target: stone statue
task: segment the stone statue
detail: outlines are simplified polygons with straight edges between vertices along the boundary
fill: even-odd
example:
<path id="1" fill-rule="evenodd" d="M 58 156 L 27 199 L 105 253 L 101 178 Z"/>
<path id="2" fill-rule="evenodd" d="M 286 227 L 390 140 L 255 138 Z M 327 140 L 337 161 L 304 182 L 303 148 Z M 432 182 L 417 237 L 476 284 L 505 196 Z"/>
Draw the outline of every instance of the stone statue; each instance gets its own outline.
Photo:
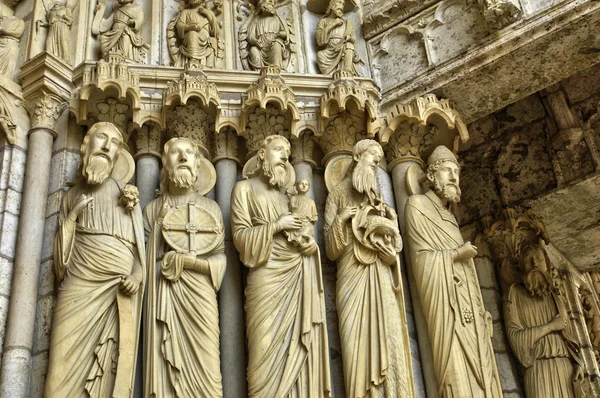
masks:
<path id="1" fill-rule="evenodd" d="M 291 149 L 289 141 L 281 136 L 272 135 L 263 140 L 256 158 L 256 167 L 247 175 L 247 179 L 236 184 L 232 193 L 231 210 L 233 240 L 242 261 L 249 269 L 245 294 L 245 300 L 248 346 L 248 397 L 327 397 L 331 396 L 329 357 L 324 300 L 319 252 L 315 241 L 311 236 L 298 245 L 289 241 L 282 232 L 299 230 L 303 223 L 299 216 L 290 214 L 290 203 L 286 191 L 294 173 L 293 168 L 288 160 Z"/>
<path id="2" fill-rule="evenodd" d="M 358 76 L 357 65 L 363 63 L 354 48 L 355 38 L 354 27 L 352 21 L 343 19 L 344 11 L 344 4 L 345 0 L 331 0 L 325 14 L 319 21 L 317 27 L 316 36 L 317 44 L 320 49 L 317 53 L 317 62 L 320 69 L 323 74 L 331 74 L 338 70 L 343 70 Z"/>
<path id="3" fill-rule="evenodd" d="M 396 212 L 384 203 L 377 185 L 376 172 L 383 153 L 380 144 L 373 140 L 367 139 L 356 143 L 353 152 L 353 162 L 344 178 L 331 192 L 327 199 L 325 213 L 325 241 L 327 256 L 338 264 L 336 291 L 336 304 L 338 312 L 346 394 L 347 398 L 372 397 L 404 397 L 408 393 L 400 387 L 406 373 L 411 371 L 405 362 L 404 351 L 410 349 L 402 344 L 401 331 L 403 327 L 400 317 L 401 312 L 398 294 L 401 282 L 398 253 L 401 249 L 401 245 Z"/>
<path id="4" fill-rule="evenodd" d="M 47 53 L 51 54 L 71 65 L 71 59 L 69 46 L 70 40 L 70 30 L 73 23 L 72 10 L 69 6 L 58 1 L 54 1 L 47 11 L 47 24 L 40 21 L 39 26 L 48 28 L 48 34 L 45 48 Z"/>
<path id="5" fill-rule="evenodd" d="M 200 153 L 199 147 L 188 138 L 173 138 L 165 144 L 162 159 L 163 168 L 159 197 L 148 204 L 144 210 L 145 231 L 148 237 L 148 259 L 149 271 L 146 311 L 145 346 L 145 397 L 222 397 L 219 342 L 219 312 L 217 304 L 217 294 L 225 273 L 224 234 L 222 214 L 216 202 L 201 195 L 196 189 L 196 184 L 205 182 L 208 176 L 202 174 L 202 161 L 209 163 Z"/>
<path id="6" fill-rule="evenodd" d="M 275 0 L 258 0 L 257 6 L 248 23 L 247 31 L 241 35 L 242 43 L 242 49 L 241 54 L 245 69 L 258 70 L 266 66 L 275 66 L 285 70 L 289 61 L 291 52 L 294 51 L 291 39 L 292 33 L 288 25 L 278 13 L 275 4 Z"/>
<path id="7" fill-rule="evenodd" d="M 453 153 L 444 146 L 438 146 L 428 159 L 427 180 L 432 189 L 423 194 L 410 196 L 405 208 L 406 226 L 413 272 L 429 334 L 433 355 L 433 366 L 436 374 L 440 396 L 444 398 L 457 397 L 502 397 L 491 341 L 492 327 L 491 314 L 485 311 L 473 259 L 478 250 L 469 242 L 464 242 L 456 219 L 447 206 L 459 202 L 461 193 L 459 186 L 459 165 Z"/>
<path id="8" fill-rule="evenodd" d="M 19 52 L 19 41 L 24 31 L 25 25 L 23 20 L 17 17 L 11 16 L 0 16 L 0 75 L 10 79 L 12 78 L 18 58 Z"/>
<path id="9" fill-rule="evenodd" d="M 50 342 L 48 374 L 46 380 L 44 397 L 131 397 L 133 393 L 135 362 L 145 275 L 145 255 L 142 217 L 138 202 L 136 187 L 126 185 L 111 176 L 120 157 L 124 155 L 122 134 L 112 123 L 100 122 L 92 126 L 84 138 L 81 148 L 80 176 L 63 198 L 60 213 L 60 224 L 54 247 L 54 266 L 60 286 L 54 312 Z"/>
<path id="10" fill-rule="evenodd" d="M 100 34 L 100 44 L 103 57 L 110 53 L 120 55 L 130 62 L 140 63 L 144 62 L 149 46 L 141 39 L 140 30 L 144 20 L 144 11 L 142 7 L 133 0 L 117 0 L 120 7 L 116 8 L 108 19 L 102 20 L 104 12 L 105 0 L 99 0 L 96 10 L 96 14 L 94 18 L 92 30 L 94 34 Z"/>
<path id="11" fill-rule="evenodd" d="M 582 392 L 583 368 L 580 364 L 579 347 L 575 340 L 567 312 L 566 300 L 558 287 L 557 275 L 543 247 L 533 243 L 523 250 L 520 257 L 520 266 L 523 278 L 521 283 L 512 284 L 509 288 L 504 310 L 505 322 L 508 338 L 514 353 L 525 370 L 524 375 L 525 392 L 528 398 L 564 398 L 585 396 Z"/>
<path id="12" fill-rule="evenodd" d="M 290 209 L 292 214 L 300 218 L 302 222 L 302 227 L 297 230 L 283 232 L 287 235 L 289 241 L 301 244 L 309 237 L 314 237 L 314 226 L 318 219 L 318 215 L 315 202 L 306 195 L 310 188 L 310 182 L 304 178 L 296 182 L 295 186 L 297 194 L 290 196 Z"/>
<path id="13" fill-rule="evenodd" d="M 216 58 L 222 58 L 224 50 L 224 42 L 220 35 L 220 26 L 214 13 L 205 4 L 205 0 L 186 0 L 181 3 L 185 8 L 171 21 L 168 28 L 169 42 L 169 50 L 175 67 L 216 67 Z"/>

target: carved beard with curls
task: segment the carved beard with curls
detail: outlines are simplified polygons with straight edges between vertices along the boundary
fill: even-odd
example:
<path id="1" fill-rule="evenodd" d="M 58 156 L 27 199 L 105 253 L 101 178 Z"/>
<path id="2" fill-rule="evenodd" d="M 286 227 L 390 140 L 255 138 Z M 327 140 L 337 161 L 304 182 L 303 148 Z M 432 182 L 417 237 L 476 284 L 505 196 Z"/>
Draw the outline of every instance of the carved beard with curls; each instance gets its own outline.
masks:
<path id="1" fill-rule="evenodd" d="M 444 200 L 446 200 L 450 203 L 456 203 L 460 202 L 461 196 L 461 190 L 459 186 L 451 183 L 448 183 L 442 186 L 435 176 L 431 184 L 430 183 L 431 187 L 438 197 Z M 450 189 L 451 187 L 455 188 L 454 192 Z"/>
<path id="2" fill-rule="evenodd" d="M 376 174 L 370 164 L 364 161 L 359 160 L 356 164 L 354 169 L 352 173 L 352 184 L 355 190 L 360 193 L 364 193 L 371 199 L 377 196 L 378 190 L 377 185 Z"/>
<path id="3" fill-rule="evenodd" d="M 285 184 L 287 180 L 288 176 L 288 172 L 284 163 L 278 163 L 272 164 L 265 159 L 262 163 L 262 169 L 263 175 L 269 178 L 269 185 L 281 188 L 285 188 Z"/>
<path id="4" fill-rule="evenodd" d="M 537 296 L 541 297 L 549 295 L 553 290 L 553 284 L 551 278 L 544 272 L 538 269 L 533 269 L 525 275 L 523 279 L 526 289 L 531 296 Z"/>
<path id="5" fill-rule="evenodd" d="M 101 152 L 96 152 L 85 157 L 82 169 L 82 173 L 89 185 L 96 185 L 102 183 L 110 176 L 114 166 L 114 160 L 108 158 L 100 155 Z"/>
<path id="6" fill-rule="evenodd" d="M 178 189 L 179 188 L 185 189 L 189 188 L 196 182 L 197 174 L 195 170 L 193 170 L 187 166 L 179 166 L 173 170 L 171 169 L 167 169 L 168 177 Z"/>

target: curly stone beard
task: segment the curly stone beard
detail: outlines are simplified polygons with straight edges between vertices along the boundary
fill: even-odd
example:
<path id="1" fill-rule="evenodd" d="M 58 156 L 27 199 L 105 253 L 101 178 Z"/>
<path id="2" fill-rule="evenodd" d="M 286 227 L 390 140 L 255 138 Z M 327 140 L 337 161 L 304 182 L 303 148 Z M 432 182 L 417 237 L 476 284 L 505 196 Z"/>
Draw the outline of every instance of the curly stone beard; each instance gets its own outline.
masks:
<path id="1" fill-rule="evenodd" d="M 265 160 L 262 165 L 262 171 L 265 176 L 269 179 L 269 184 L 281 188 L 285 188 L 285 184 L 288 178 L 288 173 L 285 163 L 279 162 L 272 164 Z"/>
<path id="2" fill-rule="evenodd" d="M 197 175 L 196 176 L 196 171 L 186 166 L 180 166 L 174 170 L 170 169 L 167 170 L 169 179 L 178 188 L 186 189 L 191 187 L 195 183 Z"/>
<path id="3" fill-rule="evenodd" d="M 104 156 L 97 153 L 94 153 L 84 158 L 84 161 L 82 169 L 82 174 L 86 179 L 88 184 L 95 185 L 102 183 L 109 177 L 113 169 L 114 161 Z"/>
<path id="4" fill-rule="evenodd" d="M 352 184 L 354 188 L 360 193 L 364 193 L 370 198 L 377 196 L 378 190 L 377 186 L 376 173 L 370 164 L 364 161 L 359 160 L 356 164 L 354 169 L 352 173 Z"/>
<path id="5" fill-rule="evenodd" d="M 434 178 L 432 185 L 432 188 L 438 197 L 451 203 L 456 203 L 460 202 L 461 196 L 461 190 L 459 186 L 451 183 L 448 183 L 442 186 L 442 184 L 438 182 L 437 178 Z"/>
<path id="6" fill-rule="evenodd" d="M 551 278 L 544 272 L 538 269 L 533 269 L 527 273 L 524 278 L 524 283 L 527 290 L 531 296 L 546 296 L 552 292 L 553 284 Z"/>

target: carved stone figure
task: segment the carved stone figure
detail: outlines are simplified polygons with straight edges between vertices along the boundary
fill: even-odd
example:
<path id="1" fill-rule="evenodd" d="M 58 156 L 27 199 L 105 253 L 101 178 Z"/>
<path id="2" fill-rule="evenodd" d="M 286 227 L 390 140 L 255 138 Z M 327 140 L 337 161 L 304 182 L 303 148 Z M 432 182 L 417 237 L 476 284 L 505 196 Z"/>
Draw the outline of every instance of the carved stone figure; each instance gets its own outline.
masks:
<path id="1" fill-rule="evenodd" d="M 343 19 L 345 0 L 331 0 L 325 14 L 319 21 L 317 27 L 316 36 L 317 44 L 320 49 L 317 53 L 317 62 L 320 69 L 323 74 L 331 74 L 337 70 L 344 70 L 357 75 L 357 65 L 362 62 L 355 50 L 354 46 L 355 40 L 354 26 L 352 21 Z"/>
<path id="2" fill-rule="evenodd" d="M 188 138 L 173 138 L 165 144 L 162 160 L 163 168 L 160 189 L 161 195 L 146 206 L 144 213 L 145 230 L 148 237 L 148 257 L 149 271 L 146 311 L 145 346 L 146 353 L 145 397 L 222 397 L 219 342 L 219 313 L 217 303 L 217 294 L 225 273 L 224 234 L 222 215 L 217 203 L 205 197 L 198 190 L 198 184 L 204 184 L 211 179 L 209 175 L 203 175 L 203 163 L 210 163 L 202 157 L 199 147 Z"/>
<path id="3" fill-rule="evenodd" d="M 242 59 L 247 58 L 247 63 L 250 70 L 259 70 L 265 66 L 276 66 L 284 70 L 286 69 L 292 50 L 291 33 L 287 24 L 278 13 L 275 4 L 275 0 L 258 0 L 257 7 L 248 25 L 246 38 L 248 51 L 242 54 Z"/>
<path id="4" fill-rule="evenodd" d="M 433 366 L 437 378 L 440 396 L 445 398 L 456 397 L 502 397 L 502 392 L 499 381 L 491 342 L 492 326 L 491 316 L 484 308 L 473 258 L 477 253 L 477 248 L 469 242 L 464 242 L 456 219 L 448 208 L 450 204 L 459 202 L 461 193 L 459 186 L 459 165 L 453 153 L 444 146 L 438 146 L 428 159 L 427 180 L 431 189 L 424 194 L 411 196 L 406 204 L 405 213 L 410 254 L 414 276 L 429 334 L 433 355 Z"/>
<path id="5" fill-rule="evenodd" d="M 104 4 L 105 0 L 100 0 L 96 8 L 96 14 L 93 23 L 93 31 L 95 34 L 100 33 L 100 44 L 103 57 L 110 53 L 123 56 L 127 61 L 141 63 L 145 61 L 145 56 L 149 46 L 141 39 L 140 30 L 144 20 L 144 11 L 142 7 L 133 0 L 117 0 L 120 7 L 116 8 L 107 20 L 102 21 L 102 16 L 104 12 Z"/>
<path id="6" fill-rule="evenodd" d="M 11 16 L 0 16 L 0 75 L 8 78 L 12 78 L 18 57 L 19 51 L 19 41 L 24 31 L 25 25 L 23 20 L 17 17 Z"/>
<path id="7" fill-rule="evenodd" d="M 324 300 L 319 252 L 315 241 L 311 236 L 298 245 L 289 241 L 282 232 L 299 230 L 303 223 L 300 217 L 290 213 L 290 204 L 286 190 L 293 179 L 294 171 L 288 160 L 291 149 L 289 141 L 282 136 L 269 136 L 263 141 L 255 159 L 255 166 L 247 175 L 247 179 L 236 184 L 232 193 L 231 206 L 233 241 L 240 254 L 241 261 L 249 268 L 245 293 L 246 298 L 245 305 L 247 317 L 248 359 L 248 397 L 327 397 L 331 396 L 329 357 Z"/>
<path id="8" fill-rule="evenodd" d="M 566 307 L 566 301 L 560 291 L 555 271 L 543 247 L 533 243 L 523 250 L 520 257 L 520 265 L 523 277 L 522 283 L 516 283 L 510 286 L 504 308 L 505 321 L 508 338 L 514 353 L 524 368 L 524 382 L 525 392 L 528 398 L 580 397 L 585 396 L 582 392 L 583 368 L 580 364 L 579 347 L 574 338 Z"/>
<path id="9" fill-rule="evenodd" d="M 220 26 L 214 13 L 206 5 L 204 0 L 184 0 L 181 5 L 187 6 L 171 22 L 168 28 L 169 34 L 172 38 L 169 42 L 169 49 L 174 65 L 181 67 L 186 66 L 195 68 L 207 66 L 210 67 L 215 67 L 217 58 L 222 57 L 224 49 L 224 43 L 220 36 Z"/>
<path id="10" fill-rule="evenodd" d="M 298 194 L 290 196 L 290 209 L 293 214 L 301 219 L 302 223 L 302 227 L 298 230 L 285 232 L 291 242 L 295 242 L 300 245 L 305 237 L 314 237 L 314 226 L 318 219 L 318 215 L 315 202 L 306 195 L 310 188 L 310 182 L 304 178 L 296 182 L 295 187 Z"/>
<path id="11" fill-rule="evenodd" d="M 71 64 L 71 59 L 69 46 L 70 40 L 70 30 L 73 23 L 72 13 L 72 9 L 65 4 L 55 0 L 47 11 L 47 23 L 42 23 L 38 26 L 47 27 L 48 29 L 48 34 L 45 48 L 47 53 L 51 54 L 65 61 L 66 63 Z"/>
<path id="12" fill-rule="evenodd" d="M 350 398 L 369 397 L 401 397 L 407 394 L 400 386 L 408 369 L 404 359 L 404 352 L 408 347 L 402 347 L 400 311 L 397 294 L 401 282 L 398 255 L 401 245 L 396 212 L 384 203 L 377 185 L 376 174 L 379 163 L 383 156 L 383 150 L 377 141 L 367 139 L 356 143 L 353 152 L 353 163 L 344 179 L 332 190 L 326 202 L 325 217 L 325 244 L 328 257 L 338 264 L 336 291 L 336 302 L 339 320 L 346 396 Z"/>
<path id="13" fill-rule="evenodd" d="M 132 397 L 135 368 L 135 361 L 145 274 L 145 256 L 142 218 L 136 195 L 137 188 L 129 186 L 111 176 L 124 153 L 122 135 L 112 123 L 100 122 L 91 127 L 84 139 L 81 149 L 80 177 L 63 198 L 60 213 L 60 226 L 55 240 L 54 263 L 57 279 L 60 285 L 52 322 L 49 358 L 49 366 L 44 395 L 48 397 L 109 397 Z"/>

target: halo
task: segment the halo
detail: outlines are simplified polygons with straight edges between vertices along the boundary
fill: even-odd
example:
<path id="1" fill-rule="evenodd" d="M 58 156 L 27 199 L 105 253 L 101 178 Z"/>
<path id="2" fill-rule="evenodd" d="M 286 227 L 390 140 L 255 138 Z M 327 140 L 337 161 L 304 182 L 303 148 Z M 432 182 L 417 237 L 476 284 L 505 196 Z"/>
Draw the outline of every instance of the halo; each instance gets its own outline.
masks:
<path id="1" fill-rule="evenodd" d="M 135 172 L 135 162 L 132 156 L 126 148 L 121 148 L 117 153 L 113 169 L 111 173 L 111 177 L 125 184 L 129 183 Z"/>
<path id="2" fill-rule="evenodd" d="M 426 175 L 423 171 L 420 166 L 414 164 L 408 167 L 406 174 L 406 187 L 410 196 L 415 195 L 422 194 L 427 191 L 424 187 L 426 180 Z"/>
<path id="3" fill-rule="evenodd" d="M 258 160 L 258 155 L 255 155 L 249 159 L 244 166 L 242 172 L 243 178 L 250 178 L 249 174 L 255 170 L 257 166 Z M 292 165 L 288 162 L 286 164 L 286 168 L 288 173 L 288 177 L 284 185 L 286 189 L 290 189 L 294 186 L 296 179 L 296 175 L 295 170 Z"/>
<path id="4" fill-rule="evenodd" d="M 308 0 L 306 6 L 309 11 L 320 14 L 325 14 L 329 5 L 330 0 Z M 357 6 L 356 0 L 344 0 L 344 14 L 356 8 Z"/>
<path id="5" fill-rule="evenodd" d="M 343 180 L 352 164 L 353 160 L 352 155 L 346 155 L 342 156 L 339 156 L 330 161 L 327 166 L 325 170 L 324 176 L 327 189 L 330 192 Z"/>
<path id="6" fill-rule="evenodd" d="M 203 156 L 197 159 L 200 163 L 198 166 L 198 173 L 195 185 L 195 189 L 198 194 L 204 195 L 211 191 L 215 185 L 217 177 L 215 168 L 209 160 Z"/>

